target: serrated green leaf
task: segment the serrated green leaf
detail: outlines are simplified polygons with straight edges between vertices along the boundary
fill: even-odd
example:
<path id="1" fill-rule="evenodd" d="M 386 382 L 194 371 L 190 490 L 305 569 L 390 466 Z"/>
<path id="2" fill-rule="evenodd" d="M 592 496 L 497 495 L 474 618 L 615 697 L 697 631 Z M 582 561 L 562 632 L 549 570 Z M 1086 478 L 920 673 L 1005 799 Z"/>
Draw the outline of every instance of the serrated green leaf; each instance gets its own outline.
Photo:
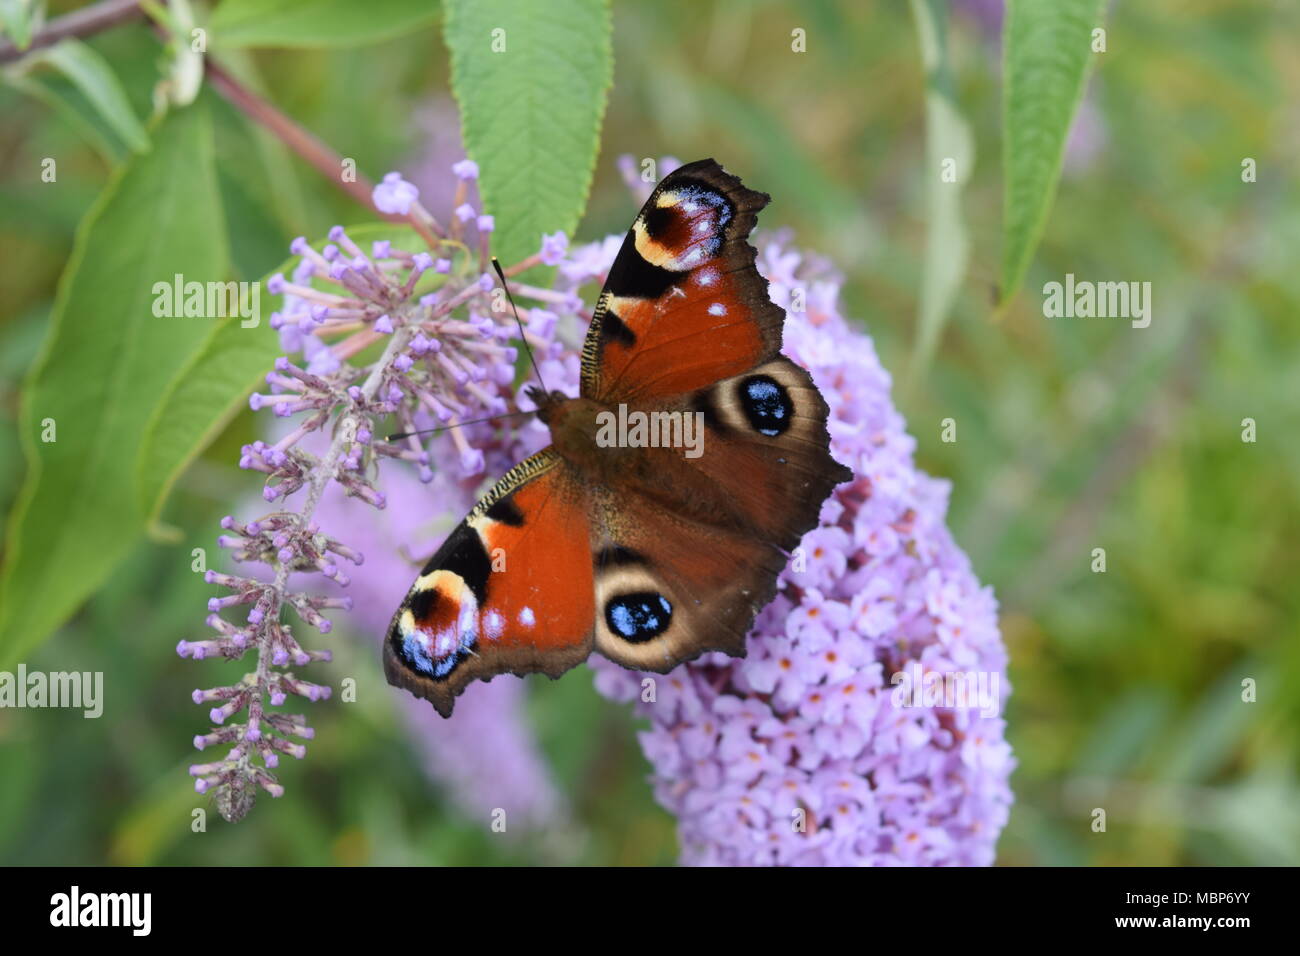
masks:
<path id="1" fill-rule="evenodd" d="M 108 62 L 90 47 L 74 39 L 66 39 L 38 55 L 40 60 L 56 68 L 74 84 L 94 107 L 101 118 L 129 148 L 138 152 L 148 148 L 149 136 L 133 111 L 125 92 Z"/>
<path id="2" fill-rule="evenodd" d="M 1003 138 L 1004 208 L 1001 303 L 1009 301 L 1019 289 L 1045 225 L 1058 182 L 1067 135 L 1084 91 L 1086 76 L 1095 56 L 1091 49 L 1092 31 L 1102 25 L 1104 0 L 1009 0 L 1004 31 L 1004 67 Z"/>
<path id="3" fill-rule="evenodd" d="M 262 317 L 256 327 L 245 327 L 236 316 L 220 319 L 187 364 L 177 370 L 149 422 L 144 426 L 138 463 L 137 493 L 142 512 L 155 522 L 178 476 L 247 403 L 249 394 L 257 389 L 277 357 L 283 354 L 278 335 L 269 328 L 267 303 L 273 300 L 264 283 L 276 272 L 289 273 L 298 260 L 294 256 L 266 274 L 261 281 L 260 297 Z M 390 239 L 395 247 L 416 250 L 427 248 L 413 230 L 405 226 L 377 222 L 347 229 L 350 237 L 360 244 L 376 238 Z M 319 251 L 327 242 L 323 239 L 313 244 Z"/>
<path id="4" fill-rule="evenodd" d="M 478 163 L 485 212 L 495 217 L 493 251 L 508 265 L 539 250 L 542 234 L 561 230 L 572 236 L 585 206 L 599 147 L 599 134 L 612 73 L 611 17 L 606 0 L 556 0 L 544 4 L 509 0 L 489 5 L 465 0 L 449 0 L 444 34 L 451 53 L 452 88 L 461 109 L 463 134 L 469 156 Z"/>
<path id="5" fill-rule="evenodd" d="M 294 48 L 358 46 L 406 34 L 434 20 L 439 15 L 439 4 L 430 0 L 238 0 L 224 0 L 214 11 L 210 24 L 214 46 L 218 48 L 251 47 L 290 47 Z"/>
<path id="6" fill-rule="evenodd" d="M 965 276 L 970 247 L 961 210 L 961 194 L 974 166 L 973 137 L 956 104 L 946 33 L 949 8 L 942 0 L 912 0 L 912 11 L 917 28 L 926 76 L 926 154 L 927 238 L 916 335 L 909 367 L 908 383 L 914 383 L 931 358 Z"/>
<path id="7" fill-rule="evenodd" d="M 62 276 L 45 346 L 25 386 L 20 417 L 28 468 L 24 486 L 9 522 L 5 563 L 0 575 L 0 669 L 9 666 L 37 645 L 99 587 L 138 538 L 145 516 L 137 507 L 135 461 L 140 435 L 167 383 L 204 340 L 209 326 L 201 319 L 162 319 L 153 315 L 153 285 L 178 273 L 197 279 L 225 279 L 228 263 L 214 166 L 212 133 L 205 103 L 172 113 L 153 130 L 153 146 L 117 172 L 80 227 L 72 256 Z M 43 421 L 54 420 L 55 441 L 42 441 Z"/>

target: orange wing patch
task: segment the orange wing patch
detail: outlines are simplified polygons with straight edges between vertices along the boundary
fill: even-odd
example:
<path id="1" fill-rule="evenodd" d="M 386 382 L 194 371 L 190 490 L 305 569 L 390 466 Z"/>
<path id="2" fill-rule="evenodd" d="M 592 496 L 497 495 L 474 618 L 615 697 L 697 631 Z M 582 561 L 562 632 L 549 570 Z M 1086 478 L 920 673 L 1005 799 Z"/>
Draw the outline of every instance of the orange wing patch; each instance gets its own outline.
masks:
<path id="1" fill-rule="evenodd" d="M 456 697 L 470 681 L 508 671 L 519 675 L 541 671 L 555 678 L 587 657 L 592 647 L 594 600 L 589 523 L 576 480 L 549 449 L 525 461 L 507 474 L 457 527 L 426 566 L 395 615 L 383 649 L 387 680 L 431 701 L 439 713 L 449 717 Z"/>

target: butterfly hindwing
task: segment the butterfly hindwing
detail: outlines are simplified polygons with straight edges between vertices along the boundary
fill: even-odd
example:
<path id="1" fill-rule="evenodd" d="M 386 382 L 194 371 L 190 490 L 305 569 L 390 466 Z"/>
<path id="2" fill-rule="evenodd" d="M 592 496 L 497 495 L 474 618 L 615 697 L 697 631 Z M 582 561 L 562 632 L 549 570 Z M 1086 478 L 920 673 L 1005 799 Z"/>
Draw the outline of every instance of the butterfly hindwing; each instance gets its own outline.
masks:
<path id="1" fill-rule="evenodd" d="M 383 650 L 387 680 L 431 701 L 442 716 L 450 716 L 456 695 L 471 681 L 509 671 L 518 674 L 542 672 L 555 678 L 587 657 L 591 650 L 594 608 L 589 518 L 583 489 L 564 462 L 549 448 L 525 460 L 496 484 L 428 562 L 392 620 Z"/>
<path id="2" fill-rule="evenodd" d="M 762 538 L 681 515 L 638 493 L 623 491 L 608 503 L 609 513 L 595 543 L 595 650 L 625 667 L 662 673 L 711 649 L 744 656 L 745 636 L 756 614 L 774 595 L 777 576 L 786 563 L 786 555 Z"/>
<path id="3" fill-rule="evenodd" d="M 596 600 L 595 650 L 625 666 L 663 672 L 706 651 L 719 650 L 743 657 L 745 637 L 757 612 L 771 599 L 788 553 L 818 522 L 821 504 L 834 486 L 853 477 L 828 454 L 827 406 L 806 370 L 780 356 L 746 373 L 698 390 L 687 403 L 702 413 L 704 434 L 697 459 L 671 447 L 645 449 L 647 466 L 636 479 L 608 495 L 593 521 Z"/>

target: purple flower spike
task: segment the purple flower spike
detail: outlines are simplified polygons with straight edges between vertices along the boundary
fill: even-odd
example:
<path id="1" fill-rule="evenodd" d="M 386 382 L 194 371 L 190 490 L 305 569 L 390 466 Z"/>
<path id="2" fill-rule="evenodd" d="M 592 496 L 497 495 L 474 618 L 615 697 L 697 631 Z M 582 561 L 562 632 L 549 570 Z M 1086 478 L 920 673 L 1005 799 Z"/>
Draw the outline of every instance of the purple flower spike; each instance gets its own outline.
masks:
<path id="1" fill-rule="evenodd" d="M 417 189 L 393 172 L 374 189 L 375 207 L 391 215 L 412 215 L 431 244 L 408 253 L 381 236 L 364 253 L 342 227 L 334 226 L 319 253 L 300 236 L 289 245 L 297 260 L 290 276 L 272 275 L 267 288 L 285 298 L 273 324 L 285 353 L 249 400 L 250 407 L 275 412 L 266 437 L 241 448 L 240 468 L 263 475 L 263 500 L 273 503 L 268 516 L 242 526 L 233 516 L 223 519 L 219 545 L 232 560 L 262 565 L 257 572 L 237 575 L 214 569 L 204 579 L 225 594 L 211 599 L 206 623 L 214 633 L 208 641 L 180 641 L 175 648 L 182 658 L 257 659 L 237 683 L 194 693 L 192 699 L 211 708 L 212 730 L 193 739 L 199 749 L 225 744 L 226 755 L 197 774 L 225 818 L 242 819 L 259 793 L 283 793 L 272 771 L 285 753 L 301 758 L 306 750 L 292 739 L 313 736 L 301 717 L 276 712 L 290 694 L 323 701 L 331 694 L 323 682 L 304 680 L 298 672 L 330 661 L 330 651 L 302 647 L 303 639 L 337 631 L 331 610 L 351 611 L 353 602 L 336 594 L 351 582 L 340 566 L 361 564 L 361 553 L 336 538 L 337 515 L 318 527 L 315 514 L 334 493 L 364 510 L 386 508 L 389 496 L 375 484 L 392 470 L 380 458 L 400 458 L 410 466 L 410 481 L 450 483 L 461 496 L 465 479 L 510 466 L 500 444 L 508 430 L 482 428 L 390 441 L 375 429 L 392 417 L 403 432 L 494 415 L 515 407 L 513 324 L 493 314 L 494 276 L 474 273 L 469 263 L 488 253 L 493 221 L 475 202 L 461 202 L 446 241 L 441 227 L 419 206 Z M 568 319 L 576 289 L 564 284 L 543 302 L 529 302 L 530 339 L 539 338 L 539 357 L 560 348 L 554 325 L 535 319 L 544 306 Z M 457 273 L 454 256 L 467 254 L 458 226 L 477 220 L 479 247 Z M 567 376 L 573 355 L 542 359 L 547 380 Z M 456 167 L 462 200 L 479 170 L 468 160 Z M 563 256 L 567 240 L 560 233 L 545 239 L 547 261 Z M 431 270 L 444 277 L 435 291 L 415 292 L 422 274 Z"/>
<path id="2" fill-rule="evenodd" d="M 479 166 L 473 161 L 468 159 L 464 159 L 452 165 L 452 172 L 461 180 L 476 180 L 479 175 Z"/>

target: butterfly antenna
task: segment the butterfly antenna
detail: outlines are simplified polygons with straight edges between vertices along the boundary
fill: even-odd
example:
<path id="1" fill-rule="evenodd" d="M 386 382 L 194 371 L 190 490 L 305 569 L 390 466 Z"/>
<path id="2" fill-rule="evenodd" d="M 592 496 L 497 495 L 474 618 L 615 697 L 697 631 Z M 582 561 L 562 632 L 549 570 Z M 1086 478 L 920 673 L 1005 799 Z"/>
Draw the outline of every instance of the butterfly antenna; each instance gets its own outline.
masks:
<path id="1" fill-rule="evenodd" d="M 524 415 L 533 414 L 529 409 L 512 412 L 470 420 L 433 428 L 394 433 L 387 436 L 387 441 L 395 441 L 418 435 L 433 434 L 464 426 L 487 422 Z"/>
<path id="2" fill-rule="evenodd" d="M 500 280 L 512 309 L 520 334 L 521 342 L 529 357 L 543 394 L 550 394 L 544 384 L 538 363 L 532 350 L 527 341 L 525 330 L 510 292 L 507 281 L 498 259 L 494 256 L 491 261 L 494 268 Z"/>
<path id="3" fill-rule="evenodd" d="M 525 330 L 510 292 L 509 287 L 498 259 L 494 256 L 491 261 L 501 283 L 511 307 L 520 335 L 521 342 L 528 355 L 544 397 L 549 393 L 545 386 L 538 363 L 532 350 L 527 341 Z M 418 435 L 433 434 L 458 427 L 534 413 L 530 411 L 521 410 L 514 412 L 471 420 L 434 428 L 395 433 L 388 436 L 388 441 L 395 441 Z"/>

